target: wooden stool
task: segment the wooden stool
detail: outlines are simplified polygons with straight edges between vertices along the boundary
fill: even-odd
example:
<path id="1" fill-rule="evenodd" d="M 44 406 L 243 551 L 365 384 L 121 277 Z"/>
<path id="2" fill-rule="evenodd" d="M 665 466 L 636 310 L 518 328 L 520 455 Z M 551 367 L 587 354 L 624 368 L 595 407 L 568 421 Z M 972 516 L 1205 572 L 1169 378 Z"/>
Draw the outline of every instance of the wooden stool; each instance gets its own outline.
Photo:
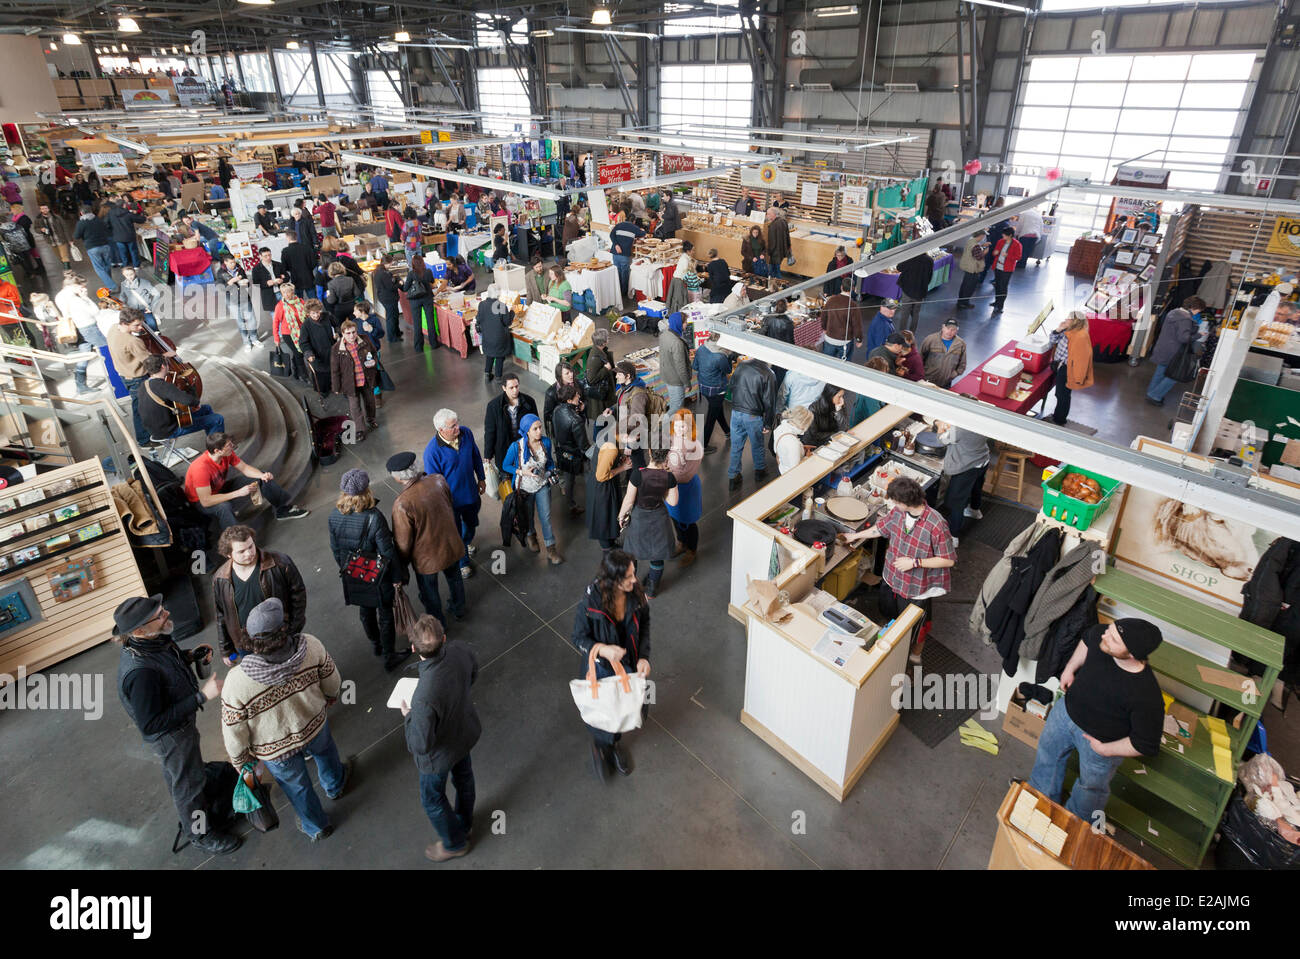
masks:
<path id="1" fill-rule="evenodd" d="M 1033 457 L 1033 453 L 1009 447 L 1000 449 L 992 477 L 992 486 L 989 492 L 996 495 L 1000 486 L 1005 482 L 1009 487 L 1014 480 L 1017 502 L 1021 502 L 1026 463 Z"/>

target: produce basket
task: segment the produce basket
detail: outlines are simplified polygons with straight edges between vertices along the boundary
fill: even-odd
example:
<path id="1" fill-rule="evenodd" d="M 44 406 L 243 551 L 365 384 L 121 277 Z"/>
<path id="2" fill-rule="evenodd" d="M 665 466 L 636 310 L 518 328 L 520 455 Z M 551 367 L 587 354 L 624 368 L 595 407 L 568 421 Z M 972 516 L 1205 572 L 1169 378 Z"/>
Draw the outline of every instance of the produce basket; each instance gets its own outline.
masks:
<path id="1" fill-rule="evenodd" d="M 1046 515 L 1080 531 L 1087 530 L 1096 518 L 1103 514 L 1110 504 L 1112 494 L 1120 486 L 1121 482 L 1089 470 L 1064 464 L 1052 476 L 1042 482 L 1043 498 L 1042 512 Z M 1062 493 L 1061 486 L 1066 476 L 1071 473 L 1078 473 L 1096 481 L 1104 493 L 1097 503 L 1091 504 Z"/>

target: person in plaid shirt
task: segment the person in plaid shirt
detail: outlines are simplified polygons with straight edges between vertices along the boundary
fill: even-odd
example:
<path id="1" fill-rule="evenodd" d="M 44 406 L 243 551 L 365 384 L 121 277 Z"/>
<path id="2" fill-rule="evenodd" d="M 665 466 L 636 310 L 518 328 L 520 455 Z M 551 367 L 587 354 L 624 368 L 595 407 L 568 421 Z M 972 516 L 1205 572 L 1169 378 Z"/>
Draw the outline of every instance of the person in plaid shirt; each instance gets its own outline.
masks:
<path id="1" fill-rule="evenodd" d="M 926 503 L 922 489 L 915 480 L 901 476 L 891 482 L 885 494 L 891 508 L 873 525 L 843 538 L 850 547 L 871 538 L 887 537 L 888 541 L 879 596 L 879 606 L 882 616 L 892 619 L 901 613 L 910 602 L 923 610 L 924 616 L 915 646 L 909 655 L 909 662 L 919 665 L 921 651 L 931 628 L 931 602 L 934 597 L 946 594 L 951 588 L 951 568 L 956 562 L 954 544 L 946 521 L 941 514 Z"/>

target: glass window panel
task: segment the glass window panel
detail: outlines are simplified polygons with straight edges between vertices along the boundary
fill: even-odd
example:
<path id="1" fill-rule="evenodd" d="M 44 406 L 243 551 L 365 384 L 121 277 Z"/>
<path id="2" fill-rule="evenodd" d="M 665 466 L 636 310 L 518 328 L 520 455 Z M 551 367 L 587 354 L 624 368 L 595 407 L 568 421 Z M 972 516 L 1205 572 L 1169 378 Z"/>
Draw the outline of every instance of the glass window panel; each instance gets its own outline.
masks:
<path id="1" fill-rule="evenodd" d="M 1182 106 L 1186 108 L 1213 109 L 1239 109 L 1247 88 L 1247 83 L 1215 82 L 1217 83 L 1188 83 L 1183 93 Z"/>
<path id="2" fill-rule="evenodd" d="M 1088 82 L 1125 80 L 1129 78 L 1129 73 L 1133 58 L 1125 56 L 1094 56 L 1081 58 L 1076 82 Z"/>
<path id="3" fill-rule="evenodd" d="M 1183 92 L 1183 83 L 1142 83 L 1130 85 L 1124 102 L 1126 106 L 1156 108 L 1177 107 Z"/>
<path id="4" fill-rule="evenodd" d="M 1231 53 L 1229 54 L 1208 54 L 1196 55 L 1191 58 L 1191 65 L 1188 75 L 1188 80 L 1245 80 L 1251 76 L 1257 55 L 1253 53 Z"/>
<path id="5" fill-rule="evenodd" d="M 1065 128 L 1078 131 L 1113 132 L 1116 128 L 1120 112 L 1118 109 L 1089 108 L 1082 108 L 1074 107 L 1069 112 L 1069 118 Z"/>
<path id="6" fill-rule="evenodd" d="M 1090 83 L 1076 85 L 1072 99 L 1072 106 L 1119 107 L 1124 101 L 1126 85 L 1122 83 Z M 1168 105 L 1176 105 L 1176 98 L 1174 102 Z"/>
<path id="7" fill-rule="evenodd" d="M 1176 135 L 1188 135 L 1202 137 L 1208 136 L 1215 137 L 1231 136 L 1234 131 L 1239 115 L 1237 111 L 1205 111 L 1187 110 L 1178 112 L 1176 122 L 1172 131 Z"/>
<path id="8" fill-rule="evenodd" d="M 1227 138 L 1185 137 L 1173 136 L 1170 141 L 1170 150 L 1174 152 L 1202 153 L 1207 155 L 1202 159 L 1213 159 L 1226 156 L 1231 141 Z"/>
<path id="9" fill-rule="evenodd" d="M 1115 130 L 1119 133 L 1136 133 L 1167 134 L 1173 130 L 1177 113 L 1172 110 L 1151 110 L 1128 108 L 1121 111 Z"/>
<path id="10" fill-rule="evenodd" d="M 1168 138 L 1163 136 L 1115 135 L 1111 150 L 1111 156 L 1119 160 L 1124 160 L 1148 154 L 1152 151 L 1160 151 L 1151 155 L 1152 162 L 1159 162 L 1168 143 Z"/>
<path id="11" fill-rule="evenodd" d="M 1190 57 L 1178 55 L 1134 56 L 1130 79 L 1137 81 L 1163 81 L 1176 80 L 1181 82 L 1186 76 Z"/>
<path id="12" fill-rule="evenodd" d="M 1220 175 L 1216 173 L 1198 173 L 1179 171 L 1175 170 L 1170 175 L 1170 188 L 1179 189 L 1217 191 L 1220 185 Z"/>
<path id="13" fill-rule="evenodd" d="M 1012 154 L 1011 165 L 1019 167 L 1030 167 L 1046 169 L 1057 165 L 1058 154 L 1050 154 L 1023 153 L 1018 151 Z"/>
<path id="14" fill-rule="evenodd" d="M 1040 57 L 1031 60 L 1028 80 L 1032 82 L 1049 81 L 1055 80 L 1062 81 L 1074 81 L 1079 63 L 1079 58 L 1069 57 Z"/>
<path id="15" fill-rule="evenodd" d="M 1063 135 L 1062 152 L 1066 156 L 1089 157 L 1104 157 L 1109 155 L 1113 135 L 1109 134 L 1079 133 L 1067 132 Z"/>
<path id="16" fill-rule="evenodd" d="M 1024 105 L 1041 105 L 1058 106 L 1068 104 L 1072 91 L 1072 84 L 1053 82 L 1034 82 L 1027 84 L 1023 98 Z"/>
<path id="17" fill-rule="evenodd" d="M 1015 142 L 1016 153 L 1031 152 L 1056 155 L 1060 152 L 1062 137 L 1062 133 L 1058 131 L 1020 130 L 1017 135 Z"/>
<path id="18" fill-rule="evenodd" d="M 1035 129 L 1056 130 L 1066 128 L 1068 109 L 1061 107 L 1033 107 L 1027 106 L 1021 109 L 1019 126 L 1023 128 Z"/>

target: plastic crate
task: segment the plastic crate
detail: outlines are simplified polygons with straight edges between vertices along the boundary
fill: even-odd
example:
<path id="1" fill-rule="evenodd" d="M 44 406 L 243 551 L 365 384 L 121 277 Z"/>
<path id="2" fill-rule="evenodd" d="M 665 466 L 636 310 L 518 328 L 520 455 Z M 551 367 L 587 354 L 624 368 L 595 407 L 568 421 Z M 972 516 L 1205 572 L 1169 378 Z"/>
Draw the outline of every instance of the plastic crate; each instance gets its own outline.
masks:
<path id="1" fill-rule="evenodd" d="M 1089 470 L 1063 464 L 1052 476 L 1042 482 L 1043 498 L 1042 510 L 1045 515 L 1081 531 L 1088 529 L 1092 522 L 1109 507 L 1112 494 L 1122 484 L 1118 481 Z M 1086 503 L 1062 493 L 1060 487 L 1068 473 L 1077 473 L 1097 481 L 1103 492 L 1102 498 L 1095 504 Z"/>

